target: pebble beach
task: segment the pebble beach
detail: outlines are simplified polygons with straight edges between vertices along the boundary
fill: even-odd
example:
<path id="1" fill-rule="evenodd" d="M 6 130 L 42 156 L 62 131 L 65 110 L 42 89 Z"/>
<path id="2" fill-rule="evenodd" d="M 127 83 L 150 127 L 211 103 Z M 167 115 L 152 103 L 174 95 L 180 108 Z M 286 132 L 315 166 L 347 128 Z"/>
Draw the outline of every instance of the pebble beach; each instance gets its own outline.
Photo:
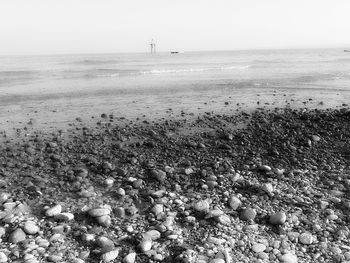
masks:
<path id="1" fill-rule="evenodd" d="M 350 133 L 349 82 L 350 59 L 337 49 L 321 50 L 290 50 L 191 52 L 174 55 L 165 53 L 149 54 L 96 54 L 0 57 L 0 82 L 0 263 L 38 263 L 47 262 L 70 263 L 99 263 L 112 262 L 135 263 L 159 262 L 200 263 L 262 263 L 350 262 L 349 226 L 350 214 L 350 154 L 349 145 Z"/>
<path id="2" fill-rule="evenodd" d="M 15 139 L 4 134 L 0 149 L 1 225 L 0 262 L 23 262 L 27 263 L 46 262 L 122 262 L 126 263 L 147 262 L 227 263 L 250 262 L 350 262 L 349 223 L 350 200 L 348 194 L 350 185 L 349 168 L 350 109 L 345 104 L 331 109 L 303 108 L 258 108 L 252 111 L 238 111 L 226 114 L 211 112 L 193 115 L 183 113 L 181 118 L 167 118 L 154 121 L 120 119 L 107 111 L 94 116 L 94 126 L 78 118 L 71 122 L 69 131 L 58 130 L 47 132 L 22 128 Z"/>

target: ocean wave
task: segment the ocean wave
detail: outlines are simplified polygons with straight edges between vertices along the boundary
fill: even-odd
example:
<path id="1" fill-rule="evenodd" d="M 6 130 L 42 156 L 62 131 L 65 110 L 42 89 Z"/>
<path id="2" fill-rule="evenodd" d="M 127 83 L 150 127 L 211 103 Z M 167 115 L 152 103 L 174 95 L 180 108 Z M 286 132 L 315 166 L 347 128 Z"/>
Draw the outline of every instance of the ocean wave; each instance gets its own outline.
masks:
<path id="1" fill-rule="evenodd" d="M 0 76 L 2 77 L 6 77 L 23 76 L 33 75 L 39 72 L 36 71 L 28 70 L 16 70 L 10 71 L 6 70 L 4 71 L 0 71 Z"/>
<path id="2" fill-rule="evenodd" d="M 215 67 L 211 67 L 203 68 L 205 67 L 193 68 L 189 68 L 167 69 L 152 69 L 148 70 L 118 69 L 100 68 L 96 68 L 97 74 L 92 73 L 88 74 L 89 78 L 95 76 L 99 78 L 108 77 L 116 77 L 146 75 L 154 75 L 171 74 L 192 73 L 199 72 L 218 71 L 241 70 L 247 69 L 251 67 L 250 65 L 246 65 L 242 66 L 229 66 Z"/>
<path id="3" fill-rule="evenodd" d="M 165 74 L 184 73 L 199 72 L 214 71 L 218 71 L 223 70 L 221 71 L 228 70 L 240 70 L 247 69 L 251 67 L 250 65 L 247 65 L 243 66 L 226 66 L 218 67 L 198 68 L 191 68 L 171 69 L 157 69 L 145 71 L 142 72 L 142 74 Z"/>
<path id="4" fill-rule="evenodd" d="M 121 62 L 117 60 L 109 60 L 99 59 L 101 60 L 95 59 L 97 60 L 91 59 L 85 59 L 83 60 L 75 61 L 71 64 L 82 65 L 95 65 L 112 64 L 116 64 Z"/>

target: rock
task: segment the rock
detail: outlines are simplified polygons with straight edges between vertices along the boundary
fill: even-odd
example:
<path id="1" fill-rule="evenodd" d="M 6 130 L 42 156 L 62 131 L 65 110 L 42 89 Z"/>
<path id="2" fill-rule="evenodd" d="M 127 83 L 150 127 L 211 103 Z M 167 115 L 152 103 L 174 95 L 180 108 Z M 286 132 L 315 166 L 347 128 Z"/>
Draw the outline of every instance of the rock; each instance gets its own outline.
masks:
<path id="1" fill-rule="evenodd" d="M 237 210 L 241 205 L 242 203 L 238 197 L 234 195 L 231 195 L 230 199 L 229 200 L 229 205 L 233 210 Z"/>
<path id="2" fill-rule="evenodd" d="M 74 219 L 74 214 L 70 213 L 66 212 L 68 213 L 61 213 L 54 216 L 55 218 L 56 219 L 62 221 L 70 221 Z"/>
<path id="3" fill-rule="evenodd" d="M 240 219 L 246 221 L 250 220 L 254 220 L 257 214 L 255 210 L 256 209 L 249 208 L 245 208 L 247 209 L 243 209 L 240 214 Z"/>
<path id="4" fill-rule="evenodd" d="M 134 263 L 136 259 L 136 254 L 137 253 L 134 252 L 130 253 L 123 258 L 123 263 Z"/>
<path id="5" fill-rule="evenodd" d="M 298 260 L 297 256 L 291 253 L 287 253 L 285 254 L 280 257 L 280 261 L 283 263 L 297 263 L 298 261 Z"/>
<path id="6" fill-rule="evenodd" d="M 144 240 L 154 240 L 152 241 L 159 239 L 161 237 L 161 233 L 159 231 L 155 230 L 150 230 L 146 232 L 142 235 Z"/>
<path id="7" fill-rule="evenodd" d="M 96 240 L 96 244 L 101 248 L 103 253 L 111 251 L 115 249 L 115 246 L 113 241 L 105 237 L 100 237 Z"/>
<path id="8" fill-rule="evenodd" d="M 35 222 L 31 221 L 26 221 L 23 227 L 24 232 L 30 235 L 33 235 L 39 232 L 40 230 L 40 229 Z"/>
<path id="9" fill-rule="evenodd" d="M 269 172 L 273 169 L 269 166 L 267 165 L 261 165 L 257 168 L 261 171 L 264 172 Z"/>
<path id="10" fill-rule="evenodd" d="M 322 138 L 316 135 L 312 135 L 311 137 L 312 141 L 317 142 L 319 142 L 321 139 Z"/>
<path id="11" fill-rule="evenodd" d="M 264 185 L 263 183 L 262 190 L 269 195 L 273 195 L 272 194 L 274 190 L 273 185 L 270 183 L 265 183 Z"/>
<path id="12" fill-rule="evenodd" d="M 119 249 L 115 249 L 117 250 L 114 250 L 104 253 L 101 258 L 102 260 L 102 262 L 110 262 L 114 260 L 118 257 L 119 253 Z"/>
<path id="13" fill-rule="evenodd" d="M 205 216 L 205 219 L 208 219 L 217 217 L 222 215 L 225 213 L 222 210 L 218 209 L 212 209 L 214 210 L 210 210 Z"/>
<path id="14" fill-rule="evenodd" d="M 222 214 L 224 215 L 221 215 L 215 218 L 217 222 L 223 225 L 230 225 L 231 223 L 231 219 L 228 215 Z"/>
<path id="15" fill-rule="evenodd" d="M 273 225 L 281 225 L 285 223 L 286 219 L 286 214 L 283 212 L 279 212 L 272 214 L 269 219 L 269 222 Z"/>
<path id="16" fill-rule="evenodd" d="M 260 243 L 257 243 L 252 246 L 252 250 L 256 253 L 259 253 L 265 251 L 266 247 L 265 245 Z"/>
<path id="17" fill-rule="evenodd" d="M 107 227 L 109 227 L 111 224 L 111 217 L 108 215 L 103 215 L 105 216 L 95 217 L 95 218 L 97 222 L 100 226 Z"/>
<path id="18" fill-rule="evenodd" d="M 51 262 L 58 262 L 62 261 L 62 257 L 58 255 L 49 255 L 47 258 L 48 261 Z"/>
<path id="19" fill-rule="evenodd" d="M 305 245 L 309 245 L 313 243 L 314 239 L 313 235 L 309 232 L 305 232 L 301 234 L 300 234 L 299 238 L 299 242 Z"/>
<path id="20" fill-rule="evenodd" d="M 120 218 L 124 218 L 125 216 L 125 211 L 124 207 L 117 207 L 119 208 L 115 209 L 114 213 L 116 217 Z"/>
<path id="21" fill-rule="evenodd" d="M 193 209 L 198 212 L 208 213 L 207 212 L 209 211 L 210 206 L 207 200 L 202 200 L 195 202 L 193 206 Z"/>
<path id="22" fill-rule="evenodd" d="M 45 215 L 49 217 L 52 217 L 60 213 L 61 213 L 62 209 L 62 206 L 58 204 L 59 205 L 56 205 L 52 207 L 47 210 L 46 209 Z"/>
<path id="23" fill-rule="evenodd" d="M 152 247 L 152 241 L 150 240 L 143 240 L 139 243 L 138 248 L 139 248 L 141 252 L 145 252 L 149 251 Z"/>
<path id="24" fill-rule="evenodd" d="M 5 263 L 9 260 L 8 259 L 5 253 L 1 252 L 0 253 L 0 263 Z"/>
<path id="25" fill-rule="evenodd" d="M 25 240 L 26 239 L 26 235 L 22 229 L 20 228 L 18 228 L 10 234 L 9 238 L 9 242 L 15 244 L 19 243 Z"/>
<path id="26" fill-rule="evenodd" d="M 163 212 L 164 208 L 162 204 L 157 204 L 153 206 L 151 210 L 156 216 L 161 215 Z"/>
<path id="27" fill-rule="evenodd" d="M 0 226 L 0 238 L 1 238 L 5 235 L 6 231 L 5 227 Z"/>
<path id="28" fill-rule="evenodd" d="M 88 214 L 92 217 L 100 217 L 108 215 L 110 215 L 111 212 L 110 209 L 104 208 L 96 208 L 94 209 L 90 209 L 88 212 Z"/>
<path id="29" fill-rule="evenodd" d="M 167 176 L 166 177 L 166 172 L 162 171 L 163 170 L 159 170 L 153 169 L 155 170 L 151 170 L 151 176 L 161 183 L 165 181 Z"/>

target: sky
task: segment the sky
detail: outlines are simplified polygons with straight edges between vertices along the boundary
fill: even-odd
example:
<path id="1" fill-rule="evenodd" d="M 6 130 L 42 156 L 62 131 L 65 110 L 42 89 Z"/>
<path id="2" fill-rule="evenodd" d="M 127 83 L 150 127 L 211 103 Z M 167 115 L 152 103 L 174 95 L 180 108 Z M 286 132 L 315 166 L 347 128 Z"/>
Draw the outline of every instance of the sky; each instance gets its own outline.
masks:
<path id="1" fill-rule="evenodd" d="M 156 0 L 0 0 L 0 55 L 64 54 L 71 53 L 149 52 L 149 44 L 152 39 L 156 42 L 158 51 L 187 51 L 288 48 L 350 48 L 350 0 L 344 0 Z"/>

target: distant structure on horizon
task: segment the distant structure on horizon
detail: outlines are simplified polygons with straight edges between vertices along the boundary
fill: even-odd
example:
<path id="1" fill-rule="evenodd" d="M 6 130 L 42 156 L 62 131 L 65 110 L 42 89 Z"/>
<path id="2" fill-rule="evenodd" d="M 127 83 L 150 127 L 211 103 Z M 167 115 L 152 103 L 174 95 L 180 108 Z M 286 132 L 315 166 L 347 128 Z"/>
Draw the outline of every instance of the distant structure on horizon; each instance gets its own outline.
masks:
<path id="1" fill-rule="evenodd" d="M 156 45 L 153 39 L 152 40 L 150 44 L 151 52 L 152 53 L 156 53 Z"/>

